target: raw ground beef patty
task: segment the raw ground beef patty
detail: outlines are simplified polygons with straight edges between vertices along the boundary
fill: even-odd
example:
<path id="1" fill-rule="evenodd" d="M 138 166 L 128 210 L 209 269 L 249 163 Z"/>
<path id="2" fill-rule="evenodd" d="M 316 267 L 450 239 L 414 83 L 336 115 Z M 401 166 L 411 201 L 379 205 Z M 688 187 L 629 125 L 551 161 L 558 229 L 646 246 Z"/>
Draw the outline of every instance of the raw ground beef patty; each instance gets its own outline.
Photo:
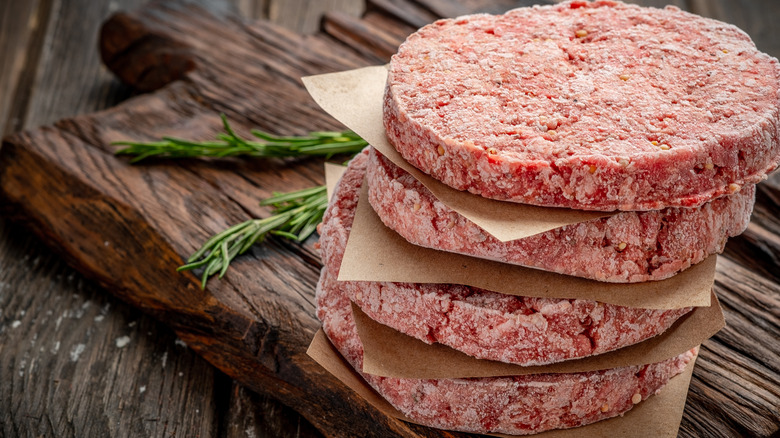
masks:
<path id="1" fill-rule="evenodd" d="M 545 364 L 602 353 L 633 344 L 661 333 L 692 309 L 662 310 L 637 309 L 583 300 L 522 297 L 502 294 L 460 285 L 343 281 L 337 286 L 372 319 L 428 343 L 438 342 L 475 357 L 525 365 Z M 351 227 L 369 154 L 365 150 L 353 160 L 337 185 L 320 229 L 320 242 L 324 268 L 333 278 L 337 278 Z"/>
<path id="2" fill-rule="evenodd" d="M 500 16 L 476 15 L 438 21 L 411 35 L 391 59 L 384 104 L 384 121 L 389 141 L 411 164 L 452 187 L 492 198 L 531 204 L 589 210 L 655 210 L 672 206 L 693 207 L 761 180 L 780 162 L 780 67 L 778 60 L 758 51 L 748 36 L 736 27 L 671 8 L 661 9 L 646 8 L 609 1 L 574 1 L 551 6 L 517 9 Z"/>
<path id="3" fill-rule="evenodd" d="M 622 212 L 610 217 L 563 227 L 523 239 L 507 242 L 500 242 L 464 217 L 438 201 L 424 185 L 372 148 L 367 171 L 370 203 L 384 224 L 412 243 L 421 246 L 608 282 L 639 282 L 665 279 L 703 260 L 709 255 L 722 252 L 728 237 L 740 234 L 747 227 L 755 198 L 755 185 L 747 185 L 739 192 L 719 198 L 696 208 L 673 208 L 644 212 Z"/>
<path id="4" fill-rule="evenodd" d="M 351 365 L 378 393 L 410 419 L 421 424 L 444 429 L 483 433 L 492 432 L 516 434 L 527 434 L 553 429 L 576 427 L 619 415 L 661 389 L 670 378 L 682 372 L 695 353 L 695 349 L 671 359 L 650 365 L 619 368 L 593 372 L 565 374 L 543 374 L 506 377 L 439 379 L 421 379 L 387 378 L 362 373 L 363 349 L 353 318 L 348 295 L 327 269 L 323 269 L 316 295 L 318 316 L 329 339 Z"/>

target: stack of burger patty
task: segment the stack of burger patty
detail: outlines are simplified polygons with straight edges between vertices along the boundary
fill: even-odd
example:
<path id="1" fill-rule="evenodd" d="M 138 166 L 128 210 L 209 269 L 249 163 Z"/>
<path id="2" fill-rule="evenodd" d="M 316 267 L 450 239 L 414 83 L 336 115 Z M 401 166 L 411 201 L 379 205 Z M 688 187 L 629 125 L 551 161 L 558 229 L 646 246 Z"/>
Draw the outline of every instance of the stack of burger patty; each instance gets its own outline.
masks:
<path id="1" fill-rule="evenodd" d="M 523 365 L 542 365 L 600 354 L 641 342 L 665 331 L 692 308 L 662 310 L 633 308 L 585 300 L 513 296 L 462 285 L 337 281 L 362 185 L 368 184 L 368 201 L 384 224 L 415 245 L 606 282 L 629 283 L 664 280 L 723 250 L 727 239 L 744 231 L 753 207 L 755 187 L 780 162 L 780 68 L 777 61 L 757 51 L 750 39 L 735 27 L 670 8 L 659 10 L 606 1 L 571 1 L 553 6 L 518 9 L 499 16 L 477 15 L 433 22 L 408 38 L 390 64 L 384 104 L 384 121 L 388 140 L 409 163 L 447 185 L 487 198 L 546 207 L 613 212 L 610 216 L 562 227 L 514 241 L 501 242 L 438 200 L 418 180 L 371 147 L 353 159 L 334 192 L 320 231 L 324 266 L 317 292 L 318 314 L 328 338 L 357 371 L 362 370 L 363 348 L 353 319 L 351 301 L 373 320 L 428 343 L 442 343 L 473 357 Z M 415 422 L 445 429 L 522 434 L 579 426 L 621 414 L 659 390 L 694 358 L 694 350 L 658 363 L 578 373 L 479 378 L 413 379 L 362 375 L 388 401 Z"/>

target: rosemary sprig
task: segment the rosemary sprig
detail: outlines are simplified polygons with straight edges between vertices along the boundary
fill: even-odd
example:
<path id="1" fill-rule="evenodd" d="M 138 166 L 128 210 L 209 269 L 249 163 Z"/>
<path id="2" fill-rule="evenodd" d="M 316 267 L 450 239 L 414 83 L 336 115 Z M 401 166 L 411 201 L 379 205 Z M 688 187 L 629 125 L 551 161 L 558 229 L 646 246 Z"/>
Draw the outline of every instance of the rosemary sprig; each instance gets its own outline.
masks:
<path id="1" fill-rule="evenodd" d="M 117 151 L 116 155 L 132 155 L 131 163 L 135 163 L 151 157 L 178 158 L 187 158 L 210 157 L 220 158 L 241 156 L 258 157 L 290 157 L 316 155 L 329 157 L 341 153 L 355 154 L 366 146 L 367 142 L 351 131 L 334 132 L 330 131 L 311 132 L 306 136 L 283 137 L 256 130 L 251 131 L 252 135 L 261 141 L 253 141 L 241 138 L 235 133 L 224 114 L 221 117 L 225 132 L 217 134 L 217 139 L 213 141 L 198 142 L 172 137 L 164 137 L 159 142 L 142 142 L 118 141 L 111 144 L 126 147 Z"/>
<path id="2" fill-rule="evenodd" d="M 217 234 L 210 239 L 188 259 L 187 264 L 178 268 L 178 271 L 191 270 L 204 267 L 201 277 L 201 287 L 205 289 L 209 277 L 218 273 L 219 279 L 223 277 L 233 259 L 247 251 L 254 244 L 262 241 L 269 233 L 282 236 L 297 241 L 303 241 L 314 232 L 321 220 L 327 206 L 327 198 L 325 185 L 283 194 L 278 194 L 261 202 L 261 205 L 270 205 L 274 207 L 272 216 L 262 219 L 253 219 L 231 227 Z"/>
<path id="3" fill-rule="evenodd" d="M 277 136 L 258 130 L 251 130 L 251 134 L 260 141 L 251 141 L 239 137 L 231 127 L 226 116 L 221 114 L 224 132 L 218 134 L 216 140 L 201 142 L 164 136 L 159 142 L 138 142 L 122 141 L 111 143 L 127 147 L 117 151 L 116 155 L 132 155 L 131 164 L 152 157 L 177 158 L 189 158 L 212 157 L 219 158 L 240 156 L 255 157 L 289 157 L 315 155 L 330 157 L 337 154 L 355 155 L 366 146 L 367 142 L 351 131 L 333 132 L 329 131 L 311 132 L 306 136 Z M 214 275 L 224 276 L 231 262 L 238 256 L 249 250 L 251 246 L 264 240 L 268 234 L 275 234 L 299 242 L 304 240 L 312 234 L 321 220 L 327 206 L 326 186 L 320 186 L 284 194 L 276 193 L 272 197 L 262 201 L 260 205 L 273 206 L 273 214 L 266 218 L 249 220 L 231 227 L 213 236 L 196 251 L 178 271 L 185 271 L 203 268 L 200 287 L 205 288 L 209 278 Z"/>

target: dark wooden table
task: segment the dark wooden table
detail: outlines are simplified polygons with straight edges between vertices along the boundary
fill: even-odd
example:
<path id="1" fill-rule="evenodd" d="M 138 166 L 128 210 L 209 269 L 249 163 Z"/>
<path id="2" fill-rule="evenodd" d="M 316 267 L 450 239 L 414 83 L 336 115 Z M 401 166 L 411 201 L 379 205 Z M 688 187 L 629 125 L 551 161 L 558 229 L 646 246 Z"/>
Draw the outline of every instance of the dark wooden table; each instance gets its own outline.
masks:
<path id="1" fill-rule="evenodd" d="M 48 243 L 33 236 L 29 224 L 1 219 L 0 224 L 0 436 L 210 436 L 221 437 L 320 436 L 320 432 L 296 412 L 275 401 L 272 388 L 262 395 L 244 388 L 194 353 L 164 324 L 112 296 L 110 291 L 88 280 L 49 250 Z M 727 320 L 731 326 L 705 346 L 695 372 L 680 436 L 769 436 L 778 431 L 780 396 L 780 307 L 780 227 L 775 219 L 780 211 L 761 211 L 757 223 L 743 236 L 730 242 L 719 279 L 720 292 L 726 293 Z M 0 116 L 5 134 L 52 123 L 62 118 L 110 107 L 132 96 L 136 91 L 118 81 L 99 61 L 96 36 L 101 23 L 116 10 L 139 8 L 146 0 L 39 0 L 0 3 Z M 774 1 L 680 0 L 673 2 L 682 8 L 739 25 L 753 37 L 760 49 L 780 57 L 780 3 Z M 392 16 L 399 26 L 385 30 L 369 49 L 377 59 L 410 29 L 458 8 L 446 2 L 370 1 L 365 23 L 388 23 L 376 17 Z M 254 17 L 268 17 L 301 31 L 315 28 L 317 11 L 298 2 L 233 0 L 224 2 L 213 1 L 210 8 L 239 10 Z M 753 268 L 765 309 L 762 315 L 746 315 L 732 303 L 757 297 L 739 296 L 742 265 Z M 762 360 L 754 367 L 765 372 L 748 372 L 723 360 L 751 337 L 768 335 L 777 341 L 759 354 L 744 350 L 744 360 Z M 348 43 L 360 23 L 333 12 L 322 22 L 325 34 Z M 743 386 L 740 399 L 726 400 L 718 386 Z M 349 1 L 334 1 L 329 4 L 356 15 L 363 8 Z M 775 175 L 761 196 L 780 196 L 780 178 Z M 760 333 L 750 327 L 753 320 L 761 322 Z M 639 1 L 646 5 L 662 5 L 662 1 Z M 725 275 L 732 267 L 736 275 Z"/>

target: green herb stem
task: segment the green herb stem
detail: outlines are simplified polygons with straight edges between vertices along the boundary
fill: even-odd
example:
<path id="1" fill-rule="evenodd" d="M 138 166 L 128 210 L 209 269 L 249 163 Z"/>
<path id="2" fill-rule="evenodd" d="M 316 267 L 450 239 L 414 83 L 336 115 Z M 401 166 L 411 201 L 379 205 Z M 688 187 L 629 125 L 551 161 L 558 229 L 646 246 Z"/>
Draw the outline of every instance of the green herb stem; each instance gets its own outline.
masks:
<path id="1" fill-rule="evenodd" d="M 273 215 L 266 218 L 249 220 L 231 227 L 215 235 L 202 245 L 188 260 L 186 264 L 177 269 L 181 271 L 203 268 L 201 275 L 201 287 L 205 289 L 208 279 L 212 276 L 218 274 L 219 278 L 223 277 L 233 259 L 249 250 L 253 244 L 263 241 L 268 234 L 273 234 L 297 241 L 303 241 L 313 233 L 320 222 L 327 207 L 327 197 L 325 185 L 288 193 L 278 194 L 261 202 L 261 205 L 273 206 Z"/>
<path id="2" fill-rule="evenodd" d="M 207 157 L 220 158 L 244 156 L 253 157 L 292 157 L 316 155 L 330 157 L 337 154 L 355 154 L 366 146 L 367 142 L 351 131 L 332 132 L 328 131 L 312 132 L 305 136 L 278 136 L 252 129 L 251 134 L 260 141 L 247 140 L 238 136 L 232 128 L 224 114 L 221 114 L 224 132 L 217 135 L 216 140 L 200 142 L 165 136 L 162 141 L 148 142 L 117 141 L 111 144 L 127 147 L 118 150 L 115 154 L 132 156 L 131 164 L 153 157 L 162 158 L 194 158 Z"/>
<path id="3" fill-rule="evenodd" d="M 215 140 L 201 142 L 165 136 L 162 141 L 150 142 L 119 141 L 111 144 L 125 146 L 115 154 L 132 156 L 131 164 L 153 157 L 162 158 L 241 157 L 277 157 L 320 156 L 330 157 L 339 154 L 355 155 L 367 146 L 367 142 L 351 131 L 314 131 L 305 136 L 278 136 L 258 130 L 250 131 L 255 140 L 244 139 L 237 135 L 224 114 L 221 116 L 224 132 L 217 134 Z M 270 234 L 281 236 L 299 242 L 305 240 L 314 232 L 321 221 L 327 206 L 326 190 L 324 185 L 288 193 L 275 193 L 273 197 L 263 200 L 260 205 L 272 207 L 272 215 L 266 218 L 249 220 L 231 227 L 213 236 L 196 251 L 178 271 L 202 269 L 200 287 L 204 288 L 212 275 L 224 276 L 231 262 L 238 256 L 249 250 L 253 245 L 262 241 Z"/>

